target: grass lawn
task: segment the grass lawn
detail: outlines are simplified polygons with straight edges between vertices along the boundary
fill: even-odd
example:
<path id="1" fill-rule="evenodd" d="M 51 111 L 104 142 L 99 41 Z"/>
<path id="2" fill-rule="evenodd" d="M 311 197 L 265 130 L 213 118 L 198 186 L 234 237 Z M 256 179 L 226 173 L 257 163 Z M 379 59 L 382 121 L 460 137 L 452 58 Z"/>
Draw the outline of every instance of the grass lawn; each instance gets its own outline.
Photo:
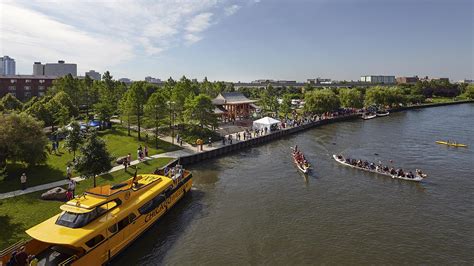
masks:
<path id="1" fill-rule="evenodd" d="M 432 103 L 440 103 L 453 102 L 453 98 L 451 97 L 433 97 L 431 101 L 427 101 L 427 102 Z"/>
<path id="2" fill-rule="evenodd" d="M 0 179 L 0 193 L 17 190 L 21 187 L 19 179 L 22 173 L 25 172 L 28 178 L 27 182 L 28 186 L 34 186 L 64 179 L 66 175 L 66 164 L 73 160 L 73 155 L 63 148 L 63 142 L 60 142 L 60 152 L 57 154 L 49 154 L 46 163 L 43 165 L 34 166 L 27 168 L 23 163 L 8 163 L 7 168 L 8 175 L 4 180 Z M 130 152 L 134 161 L 137 157 L 136 152 L 139 145 L 145 146 L 144 133 L 140 142 L 137 140 L 137 132 L 132 131 L 131 136 L 127 136 L 127 130 L 119 127 L 106 130 L 100 132 L 99 135 L 106 143 L 109 151 L 113 156 L 118 157 L 124 156 Z M 155 148 L 155 142 L 151 135 L 147 143 L 150 155 L 181 149 L 179 147 L 163 141 L 159 140 L 158 149 Z M 74 171 L 73 176 L 78 175 Z"/>
<path id="3" fill-rule="evenodd" d="M 0 251 L 11 245 L 22 240 L 28 239 L 27 235 L 24 231 L 33 226 L 60 212 L 59 206 L 64 203 L 55 201 L 46 201 L 39 199 L 41 194 L 45 191 L 28 194 L 7 199 L 0 200 Z M 122 170 L 101 176 L 97 178 L 97 185 L 101 185 L 114 183 L 118 183 L 133 176 L 134 171 L 129 169 L 128 173 Z M 173 159 L 167 158 L 160 158 L 141 163 L 137 166 L 139 167 L 138 173 L 151 173 L 157 168 L 161 168 Z M 80 194 L 93 185 L 93 179 L 89 179 L 77 184 L 76 194 Z"/>

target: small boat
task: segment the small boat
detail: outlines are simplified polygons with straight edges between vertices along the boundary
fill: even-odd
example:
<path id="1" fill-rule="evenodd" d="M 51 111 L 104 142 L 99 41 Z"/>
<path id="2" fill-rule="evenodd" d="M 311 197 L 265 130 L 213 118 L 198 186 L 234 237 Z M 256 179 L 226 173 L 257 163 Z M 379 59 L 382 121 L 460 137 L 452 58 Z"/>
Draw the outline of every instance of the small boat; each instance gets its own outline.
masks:
<path id="1" fill-rule="evenodd" d="M 374 114 L 366 113 L 368 114 L 363 114 L 362 117 L 362 119 L 367 120 L 372 119 L 378 117 L 376 116 L 378 115 Z"/>
<path id="2" fill-rule="evenodd" d="M 309 164 L 307 165 L 304 164 L 299 162 L 295 159 L 294 158 L 294 162 L 298 169 L 299 170 L 304 173 L 305 173 L 305 174 L 309 172 L 311 168 Z"/>
<path id="3" fill-rule="evenodd" d="M 387 111 L 377 111 L 376 114 L 377 117 L 381 117 L 388 116 L 390 113 Z"/>
<path id="4" fill-rule="evenodd" d="M 442 141 L 436 141 L 437 144 L 441 144 L 450 146 L 455 147 L 466 147 L 469 145 L 457 143 L 456 142 Z"/>
<path id="5" fill-rule="evenodd" d="M 310 164 L 308 163 L 302 163 L 302 162 L 297 160 L 295 155 L 295 151 L 293 147 L 292 149 L 293 150 L 292 154 L 293 160 L 295 164 L 298 169 L 299 170 L 305 174 L 309 172 L 311 168 Z M 303 156 L 304 158 L 304 155 Z"/>
<path id="6" fill-rule="evenodd" d="M 337 155 L 333 155 L 333 158 L 338 162 L 346 166 L 357 169 L 382 175 L 390 177 L 394 179 L 399 179 L 409 181 L 419 182 L 423 180 L 423 178 L 426 178 L 427 176 L 426 174 L 422 174 L 421 177 L 418 173 L 412 178 L 411 178 L 404 176 L 393 175 L 387 172 L 374 170 L 361 167 L 357 166 L 355 166 L 346 162 L 344 158 L 340 159 L 339 159 Z"/>

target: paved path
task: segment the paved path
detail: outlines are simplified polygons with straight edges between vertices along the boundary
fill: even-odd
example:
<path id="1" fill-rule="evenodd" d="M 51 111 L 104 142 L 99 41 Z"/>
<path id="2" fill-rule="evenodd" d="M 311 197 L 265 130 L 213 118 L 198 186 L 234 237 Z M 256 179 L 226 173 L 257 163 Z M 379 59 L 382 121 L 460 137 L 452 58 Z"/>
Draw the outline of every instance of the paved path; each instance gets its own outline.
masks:
<path id="1" fill-rule="evenodd" d="M 31 193 L 39 191 L 47 190 L 52 188 L 62 186 L 67 184 L 69 180 L 61 180 L 54 182 L 40 185 L 28 188 L 24 190 L 18 190 L 0 194 L 0 200 L 13 197 Z M 193 153 L 187 150 L 180 150 L 176 151 L 168 152 L 150 156 L 145 158 L 145 161 L 154 159 L 159 158 L 180 158 L 178 157 L 189 155 Z M 115 172 L 124 169 L 124 165 L 119 165 L 112 168 L 108 173 Z M 73 178 L 76 182 L 80 182 L 85 179 L 81 177 L 75 177 Z M 137 160 L 131 161 L 131 165 L 136 165 L 141 162 Z"/>

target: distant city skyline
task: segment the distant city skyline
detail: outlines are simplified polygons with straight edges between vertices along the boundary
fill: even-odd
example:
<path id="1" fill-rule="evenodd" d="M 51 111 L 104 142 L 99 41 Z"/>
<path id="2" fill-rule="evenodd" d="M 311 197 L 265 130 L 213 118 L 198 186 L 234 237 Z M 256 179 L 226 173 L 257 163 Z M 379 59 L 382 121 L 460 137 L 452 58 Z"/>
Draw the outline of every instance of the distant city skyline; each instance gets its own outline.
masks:
<path id="1" fill-rule="evenodd" d="M 32 74 L 34 61 L 51 62 L 63 60 L 77 64 L 77 73 L 84 73 L 92 68 L 101 73 L 109 70 L 116 79 L 123 78 L 142 81 L 147 75 L 164 80 L 171 76 L 176 79 L 184 75 L 190 78 L 244 82 L 260 79 L 289 80 L 303 81 L 318 77 L 340 80 L 357 80 L 364 75 L 378 75 L 447 77 L 454 81 L 474 78 L 474 35 L 473 2 L 469 0 L 423 0 L 419 1 L 397 0 L 317 0 L 313 1 L 257 0 L 187 0 L 181 1 L 168 0 L 164 1 L 140 1 L 58 2 L 30 1 L 0 2 L 3 14 L 0 25 L 0 56 L 8 55 L 16 60 L 16 72 L 20 74 Z"/>

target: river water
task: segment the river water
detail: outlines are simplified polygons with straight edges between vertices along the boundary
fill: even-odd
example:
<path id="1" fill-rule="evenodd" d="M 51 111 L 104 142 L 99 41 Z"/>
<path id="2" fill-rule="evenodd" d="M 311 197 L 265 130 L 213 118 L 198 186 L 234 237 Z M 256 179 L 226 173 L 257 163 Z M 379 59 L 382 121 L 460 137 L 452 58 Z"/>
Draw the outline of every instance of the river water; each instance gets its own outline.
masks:
<path id="1" fill-rule="evenodd" d="M 240 265 L 363 264 L 474 264 L 474 103 L 393 113 L 388 117 L 366 121 L 358 120 L 322 126 L 293 136 L 193 166 L 194 188 L 192 192 L 115 260 L 115 264 L 122 265 L 140 264 L 145 265 L 165 264 L 178 265 Z M 340 153 L 376 162 L 380 160 L 407 169 L 421 168 L 430 176 L 421 183 L 397 180 L 345 167 L 335 162 L 330 155 Z M 307 178 L 298 173 L 292 162 L 289 147 L 297 144 L 315 168 Z M 470 148 L 454 148 L 436 144 L 435 141 L 448 138 L 467 144 Z"/>

